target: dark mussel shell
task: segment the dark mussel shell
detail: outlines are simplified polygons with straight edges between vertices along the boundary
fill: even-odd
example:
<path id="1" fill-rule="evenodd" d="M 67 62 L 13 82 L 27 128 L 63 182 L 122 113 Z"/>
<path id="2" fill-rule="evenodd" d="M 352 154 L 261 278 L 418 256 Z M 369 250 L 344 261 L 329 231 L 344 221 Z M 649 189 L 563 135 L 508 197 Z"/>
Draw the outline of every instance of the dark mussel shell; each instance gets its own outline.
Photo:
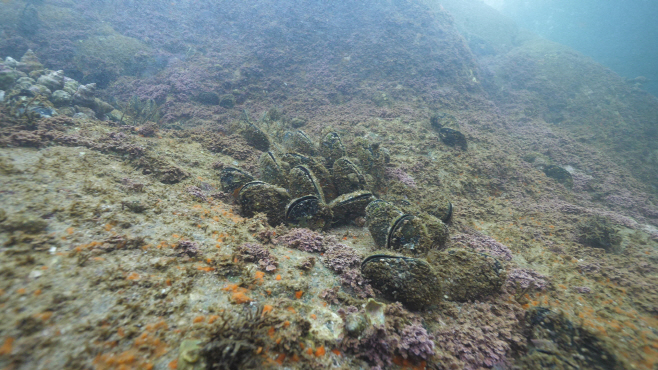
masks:
<path id="1" fill-rule="evenodd" d="M 333 176 L 336 189 L 339 195 L 349 193 L 360 190 L 364 190 L 366 187 L 366 180 L 357 166 L 350 160 L 344 157 L 336 160 L 333 165 Z"/>
<path id="2" fill-rule="evenodd" d="M 406 214 L 396 218 L 391 224 L 388 234 L 386 248 L 403 253 L 409 253 L 415 255 L 425 254 L 432 248 L 441 248 L 445 245 L 448 235 L 447 227 L 438 218 L 425 214 L 417 216 Z"/>
<path id="3" fill-rule="evenodd" d="M 319 230 L 328 228 L 330 226 L 333 215 L 330 208 L 325 204 L 315 195 L 308 195 L 299 198 L 293 199 L 286 208 L 285 214 L 287 223 L 297 225 L 308 228 L 312 230 Z"/>
<path id="4" fill-rule="evenodd" d="M 389 230 L 386 247 L 391 250 L 409 252 L 416 254 L 424 252 L 420 249 L 422 236 L 421 229 L 422 225 L 419 224 L 415 215 L 404 214 L 393 221 Z"/>
<path id="5" fill-rule="evenodd" d="M 336 160 L 345 156 L 346 154 L 346 150 L 338 133 L 332 132 L 325 136 L 320 145 L 320 150 L 322 155 L 326 160 L 329 167 L 333 166 L 333 164 Z"/>
<path id="6" fill-rule="evenodd" d="M 268 135 L 260 129 L 250 122 L 245 122 L 245 127 L 243 131 L 243 135 L 248 144 L 253 147 L 259 150 L 264 151 L 268 151 L 271 145 L 271 141 Z"/>
<path id="7" fill-rule="evenodd" d="M 439 302 L 442 296 L 440 280 L 429 263 L 421 259 L 385 254 L 376 254 L 368 257 L 362 262 L 361 271 L 364 277 L 369 280 L 370 284 L 384 295 L 387 299 L 400 302 L 407 307 L 413 310 L 425 309 Z"/>
<path id="8" fill-rule="evenodd" d="M 365 207 L 366 217 L 366 224 L 378 248 L 386 248 L 390 226 L 393 220 L 403 215 L 403 212 L 389 202 L 382 200 L 375 200 Z"/>
<path id="9" fill-rule="evenodd" d="M 288 182 L 286 174 L 286 171 L 283 166 L 277 155 L 270 151 L 263 153 L 259 159 L 259 165 L 261 173 L 260 177 L 262 181 L 286 188 L 288 187 Z"/>
<path id="10" fill-rule="evenodd" d="M 220 183 L 223 191 L 237 197 L 237 192 L 243 185 L 256 179 L 250 174 L 237 168 L 231 167 L 226 167 L 221 170 L 220 175 Z"/>
<path id="11" fill-rule="evenodd" d="M 376 199 L 374 195 L 371 192 L 363 190 L 364 191 L 359 191 L 342 195 L 333 200 L 329 205 L 333 212 L 334 216 L 333 222 L 338 224 L 347 222 L 352 219 L 361 216 L 365 216 L 366 212 L 365 210 L 368 205 Z"/>
<path id="12" fill-rule="evenodd" d="M 290 202 L 290 196 L 286 190 L 261 181 L 253 181 L 244 185 L 239 192 L 239 200 L 243 217 L 252 217 L 257 213 L 261 212 L 266 214 L 269 224 L 275 226 L 280 224 L 284 221 L 286 205 Z"/>
<path id="13" fill-rule="evenodd" d="M 303 165 L 298 165 L 291 170 L 289 176 L 289 185 L 290 193 L 293 198 L 301 197 L 307 195 L 316 195 L 324 203 L 324 196 L 322 188 L 318 180 L 310 169 Z"/>
<path id="14" fill-rule="evenodd" d="M 290 135 L 286 135 L 286 143 L 289 150 L 293 152 L 297 152 L 303 154 L 311 156 L 315 156 L 317 154 L 317 150 L 316 146 L 303 130 L 298 130 Z"/>
<path id="15" fill-rule="evenodd" d="M 332 175 L 322 163 L 314 158 L 308 157 L 298 153 L 287 153 L 282 156 L 282 160 L 287 163 L 292 167 L 300 165 L 304 165 L 309 169 L 310 169 L 317 179 L 323 191 L 325 202 L 329 202 L 337 196 L 333 181 Z"/>
<path id="16" fill-rule="evenodd" d="M 460 248 L 454 248 L 430 253 L 429 258 L 436 272 L 442 279 L 445 294 L 448 300 L 462 302 L 478 300 L 491 295 L 499 293 L 507 277 L 505 268 L 497 259 L 487 254 Z"/>
<path id="17" fill-rule="evenodd" d="M 458 147 L 463 150 L 467 150 L 467 141 L 465 135 L 459 131 L 451 128 L 444 127 L 439 130 L 439 136 L 443 143 L 449 146 Z"/>

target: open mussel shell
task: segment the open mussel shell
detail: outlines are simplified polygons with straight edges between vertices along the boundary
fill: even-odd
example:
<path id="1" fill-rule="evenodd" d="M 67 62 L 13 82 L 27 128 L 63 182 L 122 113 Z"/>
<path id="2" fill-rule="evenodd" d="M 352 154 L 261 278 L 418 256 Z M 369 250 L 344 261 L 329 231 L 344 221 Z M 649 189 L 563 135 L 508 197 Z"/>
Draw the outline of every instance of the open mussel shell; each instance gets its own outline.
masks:
<path id="1" fill-rule="evenodd" d="M 361 265 L 361 272 L 374 288 L 381 292 L 387 299 L 400 302 L 407 307 L 414 310 L 425 309 L 439 302 L 442 295 L 440 279 L 428 262 L 420 259 L 387 254 L 376 253 L 364 259 Z"/>
<path id="2" fill-rule="evenodd" d="M 299 198 L 293 199 L 286 208 L 285 215 L 287 223 L 296 225 L 314 230 L 326 229 L 330 226 L 333 215 L 330 208 L 325 204 L 315 195 L 308 195 Z"/>
<path id="3" fill-rule="evenodd" d="M 292 167 L 303 165 L 312 171 L 319 183 L 319 184 L 323 191 L 325 202 L 329 202 L 337 196 L 333 181 L 333 177 L 327 168 L 319 161 L 315 158 L 310 157 L 297 153 L 285 153 L 281 159 Z"/>
<path id="4" fill-rule="evenodd" d="M 453 215 L 454 209 L 453 204 L 449 201 L 447 196 L 442 195 L 435 195 L 432 199 L 427 202 L 424 202 L 420 207 L 429 214 L 438 218 L 444 223 L 447 224 L 451 221 Z"/>
<path id="5" fill-rule="evenodd" d="M 398 251 L 410 252 L 416 254 L 424 252 L 422 249 L 423 245 L 421 244 L 422 234 L 422 226 L 416 216 L 405 214 L 398 217 L 392 222 L 387 239 L 387 249 Z"/>
<path id="6" fill-rule="evenodd" d="M 460 248 L 454 248 L 441 251 L 435 251 L 429 254 L 428 258 L 437 274 L 443 282 L 444 293 L 448 300 L 461 302 L 478 300 L 499 293 L 506 279 L 506 270 L 500 261 L 489 255 Z"/>
<path id="7" fill-rule="evenodd" d="M 346 151 L 339 134 L 335 132 L 331 132 L 325 136 L 320 144 L 320 151 L 322 155 L 327 161 L 327 165 L 331 167 L 336 160 L 346 155 Z"/>
<path id="8" fill-rule="evenodd" d="M 329 205 L 334 215 L 334 223 L 338 224 L 345 223 L 354 218 L 367 215 L 365 210 L 368 205 L 376 199 L 375 197 L 371 192 L 363 190 L 364 191 L 359 191 L 342 195 L 333 200 Z"/>
<path id="9" fill-rule="evenodd" d="M 286 174 L 287 172 L 283 164 L 276 154 L 270 151 L 263 153 L 259 159 L 259 165 L 261 173 L 260 177 L 262 181 L 286 188 L 288 187 L 288 182 Z"/>
<path id="10" fill-rule="evenodd" d="M 392 221 L 404 214 L 394 205 L 384 200 L 374 200 L 365 208 L 366 216 L 366 224 L 378 248 L 386 248 L 386 244 L 388 239 L 388 234 L 390 227 Z"/>
<path id="11" fill-rule="evenodd" d="M 291 169 L 289 176 L 289 185 L 290 193 L 293 198 L 301 197 L 307 195 L 315 195 L 324 203 L 324 195 L 318 179 L 317 179 L 312 171 L 307 166 L 299 165 Z"/>
<path id="12" fill-rule="evenodd" d="M 269 136 L 267 134 L 250 122 L 246 122 L 243 131 L 243 136 L 249 145 L 259 150 L 263 151 L 267 151 L 270 149 L 271 143 Z"/>
<path id="13" fill-rule="evenodd" d="M 448 230 L 444 223 L 435 217 L 425 214 L 418 215 L 420 216 L 405 214 L 394 219 L 388 232 L 386 248 L 392 250 L 407 254 L 418 255 L 426 254 L 431 248 L 439 249 L 444 246 L 448 236 Z"/>
<path id="14" fill-rule="evenodd" d="M 237 168 L 231 167 L 226 167 L 221 170 L 220 177 L 220 183 L 223 191 L 237 197 L 237 192 L 243 185 L 256 179 L 250 174 Z"/>
<path id="15" fill-rule="evenodd" d="M 243 217 L 252 217 L 257 213 L 261 212 L 266 214 L 269 224 L 275 226 L 280 224 L 284 221 L 286 205 L 290 202 L 290 197 L 288 193 L 285 189 L 260 181 L 254 181 L 246 184 L 239 190 L 239 200 Z"/>
<path id="16" fill-rule="evenodd" d="M 364 190 L 366 187 L 366 180 L 359 169 L 352 161 L 344 157 L 336 160 L 333 165 L 333 177 L 335 186 L 338 194 L 345 194 L 360 190 Z"/>
<path id="17" fill-rule="evenodd" d="M 290 134 L 285 135 L 284 139 L 286 145 L 290 151 L 299 153 L 310 156 L 315 156 L 317 153 L 317 149 L 314 143 L 303 130 L 298 130 Z"/>

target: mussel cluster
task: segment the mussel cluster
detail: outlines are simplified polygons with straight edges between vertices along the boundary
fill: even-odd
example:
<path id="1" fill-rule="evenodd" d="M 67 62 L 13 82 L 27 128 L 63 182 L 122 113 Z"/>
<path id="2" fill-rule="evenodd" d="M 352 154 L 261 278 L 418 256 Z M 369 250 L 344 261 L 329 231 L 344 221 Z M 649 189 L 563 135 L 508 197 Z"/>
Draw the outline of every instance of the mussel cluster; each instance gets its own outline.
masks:
<path id="1" fill-rule="evenodd" d="M 411 205 L 378 199 L 369 188 L 370 183 L 354 160 L 350 159 L 339 135 L 334 132 L 327 134 L 317 146 L 302 130 L 287 133 L 282 137 L 286 149 L 270 150 L 278 146 L 271 142 L 270 137 L 248 121 L 244 134 L 249 144 L 264 150 L 259 160 L 260 180 L 239 168 L 225 167 L 221 173 L 221 183 L 224 191 L 233 195 L 240 205 L 243 217 L 252 217 L 257 213 L 264 213 L 271 225 L 288 224 L 316 230 L 324 230 L 334 225 L 345 223 L 358 217 L 364 217 L 378 250 L 362 261 L 361 272 L 375 289 L 388 299 L 400 302 L 413 309 L 427 308 L 446 298 L 459 301 L 478 299 L 500 289 L 505 278 L 505 270 L 498 261 L 489 256 L 464 250 L 443 250 L 448 238 L 447 224 L 452 216 L 452 204 L 446 201 L 430 213 L 415 210 Z M 369 173 L 380 173 L 382 169 L 370 168 Z M 381 158 L 381 152 L 375 152 L 371 158 Z M 378 161 L 369 161 L 365 166 L 371 166 Z"/>
<path id="2" fill-rule="evenodd" d="M 505 270 L 499 261 L 488 255 L 462 249 L 452 249 L 442 250 L 448 237 L 448 230 L 446 226 L 452 216 L 452 206 L 450 202 L 437 208 L 430 214 L 422 212 L 413 213 L 407 205 L 398 207 L 394 203 L 378 199 L 369 203 L 366 208 L 366 223 L 377 247 L 380 249 L 364 259 L 361 265 L 361 272 L 370 282 L 372 286 L 386 298 L 393 301 L 399 301 L 409 308 L 418 310 L 430 307 L 443 299 L 458 301 L 476 300 L 499 291 L 506 277 Z"/>
<path id="3" fill-rule="evenodd" d="M 241 206 L 242 215 L 248 218 L 259 212 L 266 214 L 269 223 L 274 226 L 283 223 L 319 230 L 327 229 L 332 225 L 345 223 L 359 216 L 365 216 L 365 207 L 377 197 L 368 189 L 366 179 L 353 159 L 348 158 L 346 150 L 339 135 L 334 132 L 327 134 L 318 146 L 301 130 L 292 133 L 287 133 L 284 139 L 286 149 L 280 154 L 273 150 L 268 150 L 261 155 L 259 162 L 261 175 L 259 180 L 245 171 L 232 167 L 225 167 L 220 174 L 223 191 L 233 194 Z M 266 149 L 273 147 L 268 136 L 253 125 L 248 123 L 249 141 L 261 148 Z"/>

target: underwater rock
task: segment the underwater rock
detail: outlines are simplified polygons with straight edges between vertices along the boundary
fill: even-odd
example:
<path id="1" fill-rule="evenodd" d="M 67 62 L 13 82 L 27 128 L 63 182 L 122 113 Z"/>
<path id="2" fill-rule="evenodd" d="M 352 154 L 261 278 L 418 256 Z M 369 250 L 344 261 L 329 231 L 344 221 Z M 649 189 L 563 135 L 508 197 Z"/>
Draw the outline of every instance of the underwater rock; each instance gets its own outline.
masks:
<path id="1" fill-rule="evenodd" d="M 376 253 L 365 258 L 361 265 L 361 271 L 364 277 L 369 280 L 372 286 L 381 292 L 387 299 L 400 302 L 408 308 L 416 310 L 425 309 L 439 302 L 442 296 L 440 281 L 438 276 L 427 262 L 421 259 L 412 258 L 391 254 Z"/>
<path id="2" fill-rule="evenodd" d="M 443 251 L 431 253 L 428 259 L 441 279 L 445 295 L 447 300 L 462 302 L 473 301 L 498 293 L 504 284 L 507 274 L 502 264 L 495 258 L 483 253 L 473 252 L 459 248 L 453 248 Z"/>
<path id="3" fill-rule="evenodd" d="M 72 102 L 72 97 L 70 94 L 63 90 L 55 90 L 50 97 L 50 101 L 52 102 L 55 107 L 60 108 L 58 107 L 70 106 Z"/>
<path id="4" fill-rule="evenodd" d="M 437 112 L 432 114 L 430 118 L 430 124 L 432 128 L 438 131 L 445 126 L 457 125 L 457 119 L 453 115 L 443 112 Z"/>
<path id="5" fill-rule="evenodd" d="M 207 367 L 205 362 L 205 358 L 201 357 L 202 346 L 202 342 L 198 340 L 183 340 L 180 345 L 179 348 L 178 365 L 177 369 L 182 370 L 205 370 Z"/>
<path id="6" fill-rule="evenodd" d="M 15 68 L 17 67 L 19 62 L 13 58 L 8 56 L 5 59 L 4 64 L 9 67 L 11 68 Z"/>
<path id="7" fill-rule="evenodd" d="M 49 224 L 46 221 L 40 218 L 34 216 L 28 215 L 18 215 L 12 215 L 7 217 L 0 225 L 0 229 L 6 231 L 20 231 L 31 234 L 36 234 L 44 232 Z"/>
<path id="8" fill-rule="evenodd" d="M 21 57 L 19 64 L 15 68 L 22 72 L 29 73 L 33 71 L 39 70 L 43 70 L 43 66 L 39 61 L 35 53 L 30 49 Z"/>
<path id="9" fill-rule="evenodd" d="M 236 99 L 234 95 L 232 94 L 225 94 L 220 96 L 217 104 L 224 108 L 229 109 L 234 107 L 236 103 Z"/>
<path id="10" fill-rule="evenodd" d="M 92 83 L 85 85 L 79 85 L 77 90 L 73 96 L 73 100 L 75 104 L 87 107 L 92 108 L 95 102 L 94 98 L 96 87 L 96 83 Z"/>
<path id="11" fill-rule="evenodd" d="M 36 84 L 29 87 L 28 91 L 32 92 L 32 96 L 41 95 L 45 96 L 46 98 L 50 97 L 52 93 L 50 89 L 49 89 L 45 86 L 40 84 Z"/>
<path id="12" fill-rule="evenodd" d="M 76 80 L 71 79 L 67 77 L 64 77 L 63 82 L 64 80 L 64 86 L 62 90 L 66 91 L 68 93 L 72 96 L 76 93 L 80 85 Z"/>
<path id="13" fill-rule="evenodd" d="M 57 71 L 54 71 L 46 75 L 41 76 L 37 79 L 37 83 L 45 86 L 51 90 L 61 90 L 64 86 L 64 72 L 61 70 Z"/>
<path id="14" fill-rule="evenodd" d="M 299 128 L 305 125 L 306 125 L 307 121 L 306 119 L 299 117 L 293 117 L 289 122 L 290 126 L 294 128 Z"/>
<path id="15" fill-rule="evenodd" d="M 0 64 L 0 90 L 5 90 L 10 89 L 19 78 L 25 76 L 24 74 L 14 69 L 10 68 L 4 64 Z"/>
<path id="16" fill-rule="evenodd" d="M 523 368 L 586 369 L 613 370 L 626 368 L 610 349 L 608 343 L 574 322 L 570 321 L 562 314 L 554 312 L 546 308 L 540 307 L 530 309 L 525 316 L 527 336 L 529 340 L 528 354 L 520 359 L 519 363 Z"/>
<path id="17" fill-rule="evenodd" d="M 443 143 L 449 146 L 458 147 L 463 150 L 467 150 L 467 142 L 464 134 L 457 130 L 449 128 L 444 128 L 439 129 L 439 136 Z"/>
<path id="18" fill-rule="evenodd" d="M 622 239 L 614 225 L 606 218 L 601 216 L 593 216 L 581 221 L 576 225 L 579 233 L 579 239 L 583 244 L 591 247 L 603 249 L 607 252 L 616 252 L 620 251 Z"/>
<path id="19" fill-rule="evenodd" d="M 197 95 L 196 100 L 201 103 L 207 105 L 219 105 L 220 103 L 220 99 L 218 94 L 214 92 L 202 92 Z"/>
<path id="20" fill-rule="evenodd" d="M 552 178 L 563 185 L 568 188 L 573 188 L 573 179 L 571 174 L 565 169 L 559 166 L 553 165 L 548 165 L 543 168 L 543 172 L 544 172 L 546 176 Z"/>

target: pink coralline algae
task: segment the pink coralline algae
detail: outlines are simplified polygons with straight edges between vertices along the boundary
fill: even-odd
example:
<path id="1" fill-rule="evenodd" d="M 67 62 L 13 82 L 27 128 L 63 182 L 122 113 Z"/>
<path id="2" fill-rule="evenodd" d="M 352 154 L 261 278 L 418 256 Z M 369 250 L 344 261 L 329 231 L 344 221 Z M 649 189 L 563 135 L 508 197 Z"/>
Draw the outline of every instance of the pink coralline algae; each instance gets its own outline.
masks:
<path id="1" fill-rule="evenodd" d="M 450 238 L 455 245 L 472 249 L 475 251 L 488 254 L 492 256 L 509 262 L 512 259 L 513 255 L 510 249 L 506 246 L 498 242 L 494 239 L 485 235 L 463 234 L 458 234 Z"/>
<path id="2" fill-rule="evenodd" d="M 197 243 L 187 240 L 180 240 L 174 249 L 179 251 L 179 255 L 186 255 L 190 257 L 192 257 L 197 256 L 200 252 Z"/>
<path id="3" fill-rule="evenodd" d="M 407 326 L 402 330 L 400 343 L 398 348 L 403 358 L 410 358 L 427 360 L 428 359 L 435 354 L 434 347 L 435 347 L 434 336 L 428 334 L 426 330 L 419 324 L 412 324 Z"/>
<path id="4" fill-rule="evenodd" d="M 204 201 L 206 201 L 206 197 L 203 192 L 202 189 L 196 186 L 187 186 L 186 191 L 191 195 L 199 200 Z"/>
<path id="5" fill-rule="evenodd" d="M 342 285 L 351 288 L 357 296 L 364 298 L 374 296 L 374 292 L 371 286 L 365 280 L 361 274 L 360 269 L 360 264 L 362 259 L 360 255 L 355 249 L 344 244 L 337 243 L 327 246 L 326 250 L 322 259 L 323 264 L 330 269 L 338 274 Z"/>
<path id="6" fill-rule="evenodd" d="M 521 268 L 516 268 L 509 272 L 505 286 L 509 289 L 516 289 L 517 286 L 521 288 L 521 289 L 532 288 L 539 290 L 543 290 L 547 285 L 546 277 L 539 273 L 531 269 Z"/>
<path id="7" fill-rule="evenodd" d="M 505 361 L 506 356 L 512 347 L 524 347 L 525 340 L 521 332 L 521 323 L 524 319 L 524 311 L 515 305 L 509 304 L 501 304 L 478 303 L 453 308 L 453 318 L 447 318 L 446 326 L 434 333 L 439 354 L 437 354 L 445 368 L 458 368 L 468 370 L 480 369 L 484 367 L 490 368 Z"/>
<path id="8" fill-rule="evenodd" d="M 395 168 L 388 167 L 385 169 L 387 178 L 395 179 L 401 182 L 407 186 L 413 188 L 417 188 L 417 185 L 414 179 L 402 169 L 397 167 Z"/>
<path id="9" fill-rule="evenodd" d="M 576 286 L 571 288 L 577 293 L 584 294 L 588 294 L 592 292 L 591 288 L 584 286 Z"/>
<path id="10" fill-rule="evenodd" d="M 326 244 L 329 244 L 335 242 L 335 238 L 322 236 L 322 235 L 304 228 L 294 228 L 286 234 L 274 240 L 276 244 L 284 244 L 296 249 L 307 252 L 324 252 L 326 248 Z"/>
<path id="11" fill-rule="evenodd" d="M 265 247 L 259 244 L 253 243 L 246 243 L 236 248 L 236 252 L 241 256 L 244 261 L 249 262 L 257 263 L 259 266 L 261 268 L 268 272 L 271 272 L 277 269 L 278 263 L 276 257 L 269 252 Z"/>
<path id="12" fill-rule="evenodd" d="M 366 283 L 360 271 L 361 256 L 355 249 L 344 244 L 339 243 L 334 236 L 324 236 L 318 233 L 302 228 L 295 228 L 286 234 L 275 239 L 276 244 L 283 245 L 303 251 L 311 253 L 318 253 L 325 252 L 321 260 L 324 265 L 339 275 L 342 286 L 351 288 L 357 296 L 364 298 L 374 296 L 374 292 L 369 284 Z"/>

